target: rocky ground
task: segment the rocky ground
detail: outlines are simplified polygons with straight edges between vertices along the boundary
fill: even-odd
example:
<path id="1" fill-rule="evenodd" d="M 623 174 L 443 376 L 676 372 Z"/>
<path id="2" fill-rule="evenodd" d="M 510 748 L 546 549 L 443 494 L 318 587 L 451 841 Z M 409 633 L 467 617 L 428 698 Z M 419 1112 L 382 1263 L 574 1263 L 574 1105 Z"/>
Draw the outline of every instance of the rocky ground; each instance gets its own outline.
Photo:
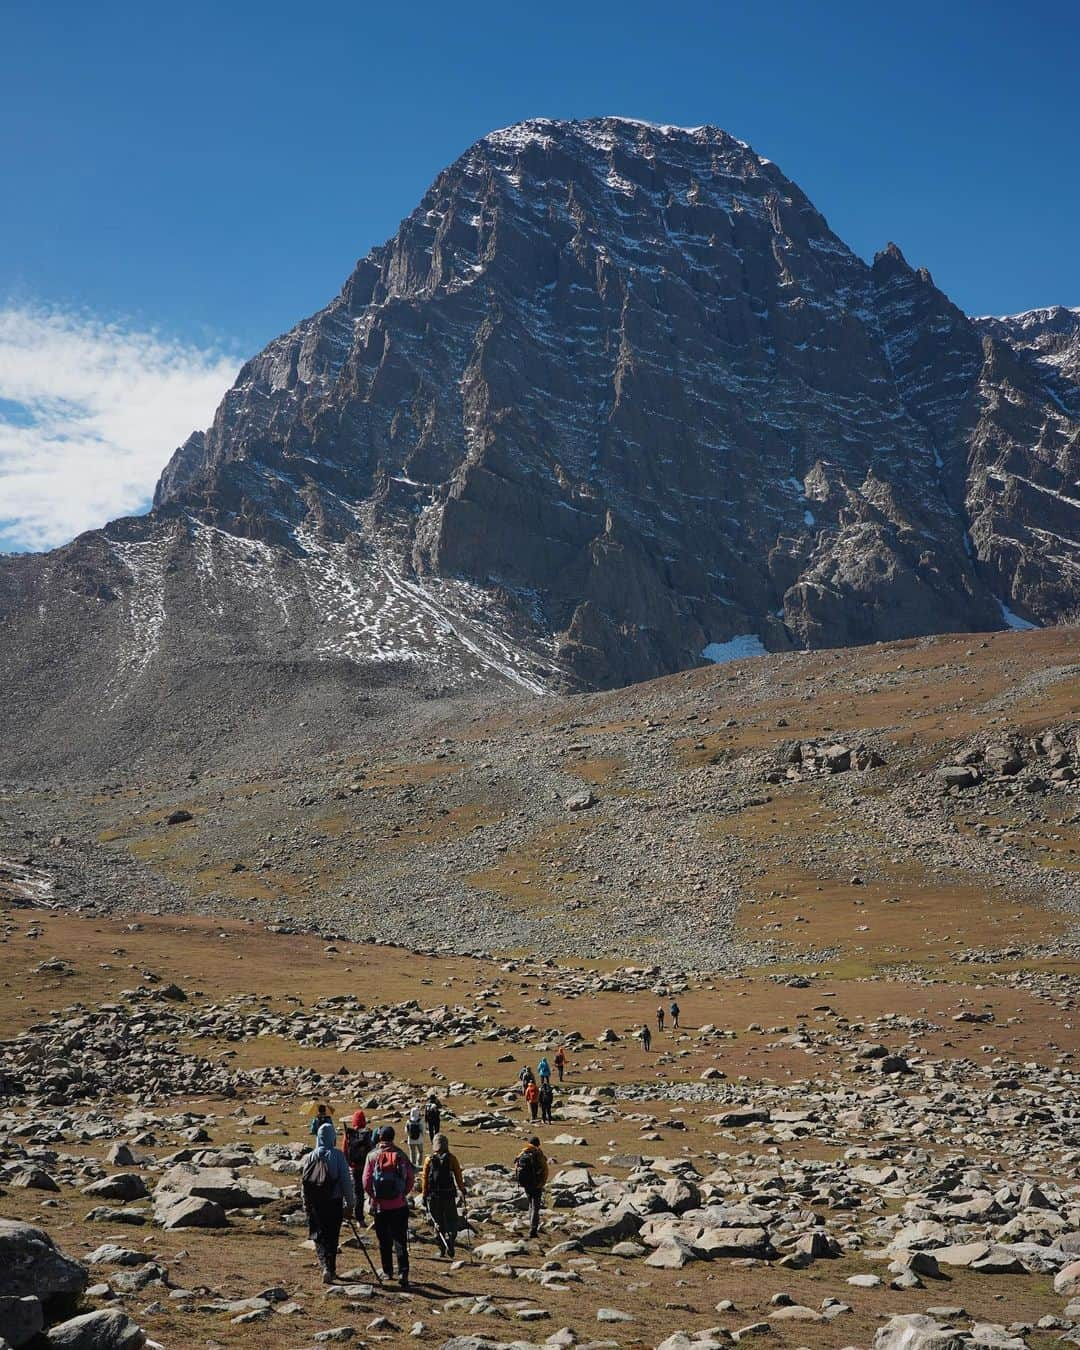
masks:
<path id="1" fill-rule="evenodd" d="M 724 1345 L 751 1335 L 789 1346 L 1048 1346 L 1080 1334 L 1080 1158 L 1076 1084 L 1077 965 L 1058 959 L 956 965 L 947 975 L 868 978 L 826 965 L 809 976 L 761 968 L 708 977 L 651 969 L 444 956 L 271 932 L 261 924 L 148 916 L 130 921 L 8 908 L 4 917 L 0 1244 L 4 1251 L 0 1313 L 10 1345 L 43 1314 L 53 1345 L 265 1346 L 298 1349 L 332 1339 L 367 1344 Z M 361 1104 L 374 1120 L 396 1122 L 433 1090 L 470 1186 L 471 1247 L 453 1264 L 437 1257 L 421 1214 L 413 1219 L 415 1291 L 377 1284 L 354 1242 L 345 1251 L 341 1286 L 321 1286 L 300 1215 L 296 1176 L 313 1101 L 327 1098 L 338 1118 Z M 509 1166 L 528 1124 L 512 1085 L 518 1067 L 565 1044 L 571 1067 L 543 1142 L 553 1164 L 540 1241 L 531 1241 Z M 683 1008 L 683 1029 L 657 1034 L 648 1053 L 634 1035 L 674 993 Z"/>
<path id="2" fill-rule="evenodd" d="M 0 1336 L 11 1346 L 303 1348 L 323 1344 L 703 1346 L 757 1338 L 783 1346 L 946 1350 L 1080 1344 L 1080 1123 L 1077 1104 L 1077 635 L 1063 630 L 780 657 L 683 675 L 617 693 L 473 710 L 384 747 L 344 741 L 339 755 L 313 763 L 208 764 L 125 782 L 8 784 L 0 801 Z M 339 1287 L 321 1285 L 300 1213 L 296 1176 L 314 1100 L 395 1123 L 433 1090 L 468 1178 L 472 1229 L 456 1263 L 438 1258 L 422 1213 L 413 1218 L 415 1290 L 379 1285 L 351 1238 Z M 564 1044 L 571 1068 L 542 1139 L 553 1165 L 541 1238 L 531 1242 L 510 1166 L 529 1124 L 512 1086 L 519 1067 Z M 642 1048 L 635 1034 L 674 995 L 684 1024 Z"/>

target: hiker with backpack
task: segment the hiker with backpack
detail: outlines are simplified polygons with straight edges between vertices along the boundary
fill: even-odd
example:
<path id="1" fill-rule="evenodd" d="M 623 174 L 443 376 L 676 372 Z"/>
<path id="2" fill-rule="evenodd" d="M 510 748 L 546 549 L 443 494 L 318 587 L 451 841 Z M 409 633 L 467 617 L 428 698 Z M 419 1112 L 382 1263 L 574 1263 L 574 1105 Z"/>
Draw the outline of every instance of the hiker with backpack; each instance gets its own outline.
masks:
<path id="1" fill-rule="evenodd" d="M 379 1245 L 382 1270 L 387 1279 L 393 1278 L 393 1256 L 396 1248 L 400 1289 L 409 1289 L 408 1214 L 408 1198 L 415 1182 L 415 1170 L 405 1154 L 394 1142 L 395 1132 L 392 1126 L 385 1126 L 365 1163 L 363 1188 L 371 1203 L 375 1232 Z"/>
<path id="2" fill-rule="evenodd" d="M 449 1143 L 446 1134 L 438 1133 L 433 1141 L 433 1151 L 424 1166 L 421 1185 L 421 1199 L 435 1226 L 439 1250 L 444 1255 L 453 1259 L 459 1224 L 457 1197 L 459 1192 L 465 1210 L 466 1192 L 459 1160 L 449 1150 Z"/>
<path id="3" fill-rule="evenodd" d="M 373 1146 L 374 1138 L 372 1131 L 367 1125 L 365 1111 L 357 1109 L 353 1114 L 351 1123 L 345 1127 L 343 1148 L 352 1178 L 356 1197 L 356 1221 L 360 1227 L 366 1226 L 364 1211 L 363 1173 L 366 1159 Z"/>
<path id="4" fill-rule="evenodd" d="M 532 1136 L 514 1162 L 514 1179 L 524 1192 L 529 1203 L 531 1221 L 529 1235 L 530 1239 L 538 1236 L 542 1196 L 549 1175 L 548 1162 L 540 1147 L 539 1137 Z"/>
<path id="5" fill-rule="evenodd" d="M 554 1095 L 550 1077 L 542 1079 L 539 1091 L 539 1103 L 541 1118 L 544 1123 L 552 1124 L 552 1111 Z"/>
<path id="6" fill-rule="evenodd" d="M 669 1009 L 671 1016 L 673 1029 L 679 1029 L 679 1023 L 680 1009 L 678 1003 L 673 999 Z"/>
<path id="7" fill-rule="evenodd" d="M 664 1033 L 665 1013 L 662 1005 L 657 1007 L 656 1014 L 656 1018 L 658 1033 Z"/>
<path id="8" fill-rule="evenodd" d="M 559 1047 L 556 1053 L 554 1062 L 558 1075 L 559 1083 L 563 1082 L 566 1063 L 566 1055 L 563 1048 Z"/>
<path id="9" fill-rule="evenodd" d="M 642 1026 L 639 1035 L 641 1041 L 644 1049 L 647 1053 L 650 1050 L 652 1037 L 651 1032 L 647 1024 Z"/>
<path id="10" fill-rule="evenodd" d="M 545 1081 L 550 1082 L 551 1076 L 551 1066 L 546 1056 L 543 1056 L 538 1063 L 538 1074 L 541 1087 Z"/>
<path id="11" fill-rule="evenodd" d="M 342 1216 L 352 1217 L 355 1203 L 355 1194 L 350 1169 L 344 1153 L 336 1148 L 336 1134 L 332 1121 L 326 1120 L 319 1127 L 316 1146 L 302 1160 L 300 1173 L 303 1202 L 308 1221 L 309 1235 L 314 1241 L 324 1284 L 334 1284 L 337 1279 L 336 1268 Z"/>
<path id="12" fill-rule="evenodd" d="M 327 1105 L 323 1103 L 319 1103 L 316 1107 L 316 1113 L 310 1123 L 309 1132 L 311 1136 L 316 1137 L 321 1126 L 325 1123 L 332 1123 L 332 1118 Z"/>
<path id="13" fill-rule="evenodd" d="M 536 1082 L 530 1079 L 525 1089 L 525 1100 L 529 1107 L 531 1120 L 535 1121 L 537 1118 L 540 1098 L 540 1094 Z"/>
<path id="14" fill-rule="evenodd" d="M 526 1095 L 529 1085 L 535 1081 L 534 1074 L 530 1066 L 524 1066 L 520 1071 L 518 1075 L 518 1080 L 522 1094 Z"/>
<path id="15" fill-rule="evenodd" d="M 429 1139 L 433 1147 L 441 1125 L 441 1109 L 435 1094 L 430 1094 L 424 1112 L 424 1121 L 428 1131 Z"/>
<path id="16" fill-rule="evenodd" d="M 414 1167 L 418 1166 L 424 1162 L 423 1126 L 419 1107 L 413 1107 L 406 1122 L 405 1131 L 409 1149 L 410 1160 Z"/>

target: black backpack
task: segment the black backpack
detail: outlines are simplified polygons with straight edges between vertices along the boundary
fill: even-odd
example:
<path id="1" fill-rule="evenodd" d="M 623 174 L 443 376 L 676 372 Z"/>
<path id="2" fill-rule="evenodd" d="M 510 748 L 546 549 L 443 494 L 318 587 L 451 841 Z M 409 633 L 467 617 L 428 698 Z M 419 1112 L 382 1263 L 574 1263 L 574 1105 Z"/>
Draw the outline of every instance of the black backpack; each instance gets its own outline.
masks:
<path id="1" fill-rule="evenodd" d="M 422 1132 L 422 1124 L 421 1120 L 410 1117 L 406 1124 L 407 1137 L 412 1140 L 417 1140 L 421 1138 Z"/>
<path id="2" fill-rule="evenodd" d="M 315 1199 L 330 1198 L 335 1185 L 335 1179 L 331 1171 L 328 1158 L 322 1153 L 312 1153 L 304 1164 L 301 1176 L 302 1187 L 305 1197 Z"/>
<path id="3" fill-rule="evenodd" d="M 440 1109 L 436 1103 L 430 1103 L 425 1110 L 425 1121 L 429 1128 L 437 1132 L 441 1121 Z"/>
<path id="4" fill-rule="evenodd" d="M 453 1194 L 454 1182 L 449 1154 L 437 1152 L 431 1155 L 428 1164 L 428 1192 L 443 1195 Z"/>
<path id="5" fill-rule="evenodd" d="M 531 1148 L 527 1148 L 515 1159 L 515 1181 L 527 1192 L 532 1192 L 539 1189 L 539 1160 L 536 1151 Z"/>
<path id="6" fill-rule="evenodd" d="M 352 1167 L 359 1167 L 363 1165 L 372 1147 L 372 1137 L 370 1129 L 362 1128 L 346 1127 L 345 1134 L 345 1152 L 347 1160 Z"/>

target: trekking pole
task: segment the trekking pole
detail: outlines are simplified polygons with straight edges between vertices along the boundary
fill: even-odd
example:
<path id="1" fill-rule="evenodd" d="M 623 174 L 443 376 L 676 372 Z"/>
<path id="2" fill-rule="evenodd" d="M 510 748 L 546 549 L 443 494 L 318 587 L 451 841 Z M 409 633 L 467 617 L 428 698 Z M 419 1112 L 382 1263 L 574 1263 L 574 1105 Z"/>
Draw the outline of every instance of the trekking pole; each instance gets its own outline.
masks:
<path id="1" fill-rule="evenodd" d="M 449 1250 L 449 1244 L 443 1231 L 435 1219 L 431 1212 L 426 1206 L 422 1206 L 424 1212 L 433 1226 L 442 1245 L 444 1254 L 448 1254 Z"/>
<path id="2" fill-rule="evenodd" d="M 467 1207 L 463 1205 L 462 1218 L 464 1224 L 464 1228 L 460 1230 L 458 1235 L 460 1238 L 462 1233 L 471 1234 L 475 1232 L 469 1219 Z M 472 1251 L 473 1244 L 472 1239 L 468 1237 L 463 1237 L 462 1242 L 468 1254 L 470 1264 L 475 1264 L 476 1259 Z"/>
<path id="3" fill-rule="evenodd" d="M 376 1267 L 353 1219 L 349 1218 L 348 1222 L 353 1234 L 357 1241 L 360 1248 L 363 1252 L 368 1263 L 379 1284 L 383 1285 L 383 1277 Z"/>

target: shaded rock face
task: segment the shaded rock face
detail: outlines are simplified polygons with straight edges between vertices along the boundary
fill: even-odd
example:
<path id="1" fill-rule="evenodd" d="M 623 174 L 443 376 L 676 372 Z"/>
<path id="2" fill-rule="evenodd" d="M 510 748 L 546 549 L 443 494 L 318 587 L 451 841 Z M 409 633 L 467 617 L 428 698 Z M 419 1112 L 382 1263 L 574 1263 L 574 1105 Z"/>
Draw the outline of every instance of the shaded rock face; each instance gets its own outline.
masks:
<path id="1" fill-rule="evenodd" d="M 0 1218 L 0 1297 L 34 1298 L 47 1307 L 59 1307 L 76 1302 L 88 1285 L 88 1273 L 84 1266 L 61 1253 L 51 1238 L 41 1229 L 27 1223 Z"/>
<path id="2" fill-rule="evenodd" d="M 193 666 L 245 665 L 273 686 L 384 678 L 437 689 L 494 677 L 531 687 L 616 685 L 697 664 L 705 646 L 752 634 L 772 651 L 1004 626 L 1002 603 L 1026 621 L 1052 622 L 1078 604 L 1076 494 L 1080 400 L 1073 319 L 970 321 L 891 245 L 869 268 L 846 247 L 797 187 L 743 143 L 714 128 L 659 128 L 617 118 L 575 122 L 530 121 L 485 137 L 440 176 L 394 238 L 362 259 L 337 298 L 247 363 L 207 431 L 194 433 L 164 469 L 149 518 L 118 522 L 44 558 L 5 560 L 0 568 L 0 615 L 15 634 L 8 681 L 47 671 L 58 699 L 82 695 L 105 650 L 114 656 L 94 693 L 101 710 L 132 707 L 132 691 L 153 682 L 191 691 Z"/>

